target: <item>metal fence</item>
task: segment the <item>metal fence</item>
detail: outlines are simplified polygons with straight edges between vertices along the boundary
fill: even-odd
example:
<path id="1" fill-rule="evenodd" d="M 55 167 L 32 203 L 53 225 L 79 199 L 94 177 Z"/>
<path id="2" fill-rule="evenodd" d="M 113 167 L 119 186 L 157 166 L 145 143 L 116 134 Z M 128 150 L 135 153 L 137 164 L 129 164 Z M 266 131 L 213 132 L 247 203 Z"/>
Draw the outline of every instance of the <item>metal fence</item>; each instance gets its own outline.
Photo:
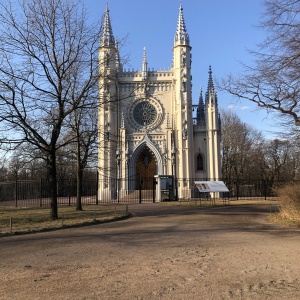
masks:
<path id="1" fill-rule="evenodd" d="M 228 179 L 224 178 L 226 179 L 221 179 L 229 190 L 229 192 L 221 193 L 220 197 L 231 199 L 235 199 L 237 200 L 245 198 L 249 199 L 256 198 L 264 198 L 264 199 L 276 197 L 276 189 L 292 182 L 288 181 L 278 181 L 263 179 L 250 179 L 252 178 L 244 179 Z M 200 193 L 194 184 L 193 185 L 194 181 L 214 181 L 217 179 L 206 179 L 176 179 L 177 183 L 176 186 L 185 185 L 189 184 L 192 188 L 191 193 L 191 198 L 207 197 L 211 196 L 204 193 Z"/>
<path id="2" fill-rule="evenodd" d="M 19 180 L 3 182 L 0 182 L 0 205 L 29 206 L 50 206 L 51 200 L 50 184 L 49 180 L 43 179 L 37 180 Z M 76 205 L 76 196 L 77 184 L 76 180 L 66 180 L 57 182 L 57 191 L 58 205 Z M 85 204 L 96 204 L 97 200 L 97 180 L 83 180 L 82 202 Z"/>
<path id="3" fill-rule="evenodd" d="M 113 179 L 107 179 L 99 180 L 98 184 L 98 199 L 97 197 L 99 203 L 112 203 L 110 202 L 127 204 L 136 203 L 148 203 L 155 202 L 156 198 L 155 192 L 156 188 L 156 182 L 154 178 L 139 178 L 139 180 L 133 179 Z"/>
<path id="4" fill-rule="evenodd" d="M 110 178 L 101 180 L 83 180 L 82 204 L 105 204 L 118 203 L 122 204 L 141 203 L 151 203 L 156 201 L 156 181 L 152 179 L 135 180 Z M 51 200 L 49 181 L 45 179 L 37 180 L 21 180 L 0 182 L 0 205 L 27 206 L 50 206 Z M 224 199 L 250 199 L 261 198 L 266 199 L 276 197 L 276 188 L 287 184 L 291 182 L 265 180 L 261 179 L 222 179 L 229 189 L 229 193 L 221 193 L 216 197 Z M 214 195 L 206 193 L 200 193 L 193 182 L 200 179 L 177 179 L 173 183 L 172 190 L 162 190 L 162 201 L 171 200 L 187 201 L 197 199 L 210 198 Z M 57 181 L 58 199 L 58 205 L 76 205 L 76 200 L 77 182 L 74 180 Z M 190 190 L 189 197 L 179 198 L 178 190 L 184 186 Z M 206 178 L 202 181 L 211 181 Z"/>

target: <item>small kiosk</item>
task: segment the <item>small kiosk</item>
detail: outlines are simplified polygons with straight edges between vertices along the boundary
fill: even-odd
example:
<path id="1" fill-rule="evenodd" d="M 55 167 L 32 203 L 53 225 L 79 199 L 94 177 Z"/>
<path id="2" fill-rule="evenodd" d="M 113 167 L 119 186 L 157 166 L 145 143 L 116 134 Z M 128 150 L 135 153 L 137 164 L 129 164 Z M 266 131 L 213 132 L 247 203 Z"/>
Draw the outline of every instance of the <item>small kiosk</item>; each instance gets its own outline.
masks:
<path id="1" fill-rule="evenodd" d="M 156 202 L 160 202 L 165 200 L 172 201 L 176 199 L 175 196 L 175 187 L 174 176 L 172 175 L 155 175 L 154 177 L 156 181 Z"/>

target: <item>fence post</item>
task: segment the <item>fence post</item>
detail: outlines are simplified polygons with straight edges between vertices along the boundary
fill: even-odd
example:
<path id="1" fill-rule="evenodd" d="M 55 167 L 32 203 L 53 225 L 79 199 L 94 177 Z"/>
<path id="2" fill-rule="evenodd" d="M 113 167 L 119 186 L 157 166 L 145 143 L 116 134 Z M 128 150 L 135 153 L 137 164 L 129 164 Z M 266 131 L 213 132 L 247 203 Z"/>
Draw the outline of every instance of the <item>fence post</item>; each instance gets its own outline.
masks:
<path id="1" fill-rule="evenodd" d="M 139 203 L 142 203 L 142 183 L 140 180 L 139 189 Z"/>
<path id="2" fill-rule="evenodd" d="M 153 181 L 153 192 L 152 190 L 153 198 L 153 203 L 155 203 L 155 199 L 156 189 L 156 179 L 154 176 Z"/>
<path id="3" fill-rule="evenodd" d="M 42 177 L 40 180 L 40 207 L 42 207 Z"/>
<path id="4" fill-rule="evenodd" d="M 99 179 L 99 174 L 97 169 L 96 178 L 96 205 L 98 205 L 99 201 L 98 197 L 98 193 Z"/>
<path id="5" fill-rule="evenodd" d="M 267 198 L 267 186 L 265 178 L 263 181 L 264 183 L 265 199 L 266 201 Z"/>
<path id="6" fill-rule="evenodd" d="M 15 207 L 19 206 L 18 205 L 18 181 L 16 178 L 15 183 Z"/>
<path id="7" fill-rule="evenodd" d="M 174 177 L 175 191 L 175 201 L 178 201 L 178 178 Z"/>
<path id="8" fill-rule="evenodd" d="M 237 196 L 237 200 L 239 200 L 239 182 L 240 181 L 236 180 L 236 186 Z"/>

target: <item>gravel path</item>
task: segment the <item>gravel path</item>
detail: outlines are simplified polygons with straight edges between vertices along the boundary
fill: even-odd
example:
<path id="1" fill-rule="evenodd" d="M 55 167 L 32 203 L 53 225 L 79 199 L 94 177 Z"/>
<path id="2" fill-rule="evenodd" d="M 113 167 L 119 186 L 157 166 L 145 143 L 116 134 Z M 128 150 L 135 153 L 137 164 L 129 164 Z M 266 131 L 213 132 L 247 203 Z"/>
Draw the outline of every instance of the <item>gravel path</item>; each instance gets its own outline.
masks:
<path id="1" fill-rule="evenodd" d="M 0 238 L 0 299 L 173 299 L 264 299 L 300 299 L 300 230 L 287 228 L 272 224 L 268 220 L 270 208 L 266 205 L 252 205 L 203 208 L 188 206 L 172 206 L 165 204 L 143 204 L 129 206 L 132 218 L 112 223 L 42 233 Z"/>

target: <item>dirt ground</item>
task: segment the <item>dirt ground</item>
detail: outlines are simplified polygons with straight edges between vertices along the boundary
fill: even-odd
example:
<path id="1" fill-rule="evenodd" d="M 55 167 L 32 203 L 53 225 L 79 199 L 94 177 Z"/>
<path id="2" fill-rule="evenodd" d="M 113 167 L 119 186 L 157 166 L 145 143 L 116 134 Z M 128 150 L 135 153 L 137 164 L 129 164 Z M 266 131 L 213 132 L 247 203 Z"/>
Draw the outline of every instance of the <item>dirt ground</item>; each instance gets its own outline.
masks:
<path id="1" fill-rule="evenodd" d="M 300 230 L 276 225 L 269 222 L 270 207 L 266 205 L 228 206 L 221 208 L 204 208 L 181 206 L 172 206 L 165 204 L 143 204 L 129 206 L 132 217 L 122 221 L 50 232 L 0 238 L 0 299 L 181 299 L 274 299 L 300 299 Z"/>

